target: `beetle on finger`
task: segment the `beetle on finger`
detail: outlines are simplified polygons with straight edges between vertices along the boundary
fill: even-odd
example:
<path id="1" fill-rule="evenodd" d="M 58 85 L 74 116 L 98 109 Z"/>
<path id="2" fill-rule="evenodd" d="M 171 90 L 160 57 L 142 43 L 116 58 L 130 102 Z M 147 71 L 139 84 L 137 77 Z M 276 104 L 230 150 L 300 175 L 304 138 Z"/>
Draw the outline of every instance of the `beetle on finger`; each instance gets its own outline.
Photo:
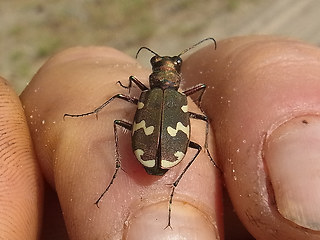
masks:
<path id="1" fill-rule="evenodd" d="M 150 89 L 133 76 L 129 76 L 129 85 L 125 86 L 120 82 L 118 82 L 121 86 L 130 90 L 133 82 L 141 91 L 139 99 L 120 93 L 113 96 L 93 111 L 81 114 L 64 114 L 64 117 L 81 117 L 98 113 L 115 99 L 121 99 L 137 105 L 137 109 L 132 123 L 121 120 L 114 120 L 114 131 L 116 151 L 115 170 L 111 180 L 105 190 L 95 202 L 98 207 L 101 200 L 113 183 L 121 166 L 119 157 L 118 142 L 118 127 L 122 127 L 132 132 L 132 150 L 138 161 L 141 163 L 148 174 L 162 176 L 170 169 L 178 164 L 183 160 L 188 148 L 196 149 L 196 152 L 189 163 L 186 166 L 172 185 L 171 193 L 169 198 L 168 215 L 168 222 L 166 228 L 171 226 L 171 209 L 175 189 L 183 176 L 192 164 L 199 154 L 202 148 L 199 144 L 190 140 L 190 118 L 201 120 L 206 123 L 205 149 L 211 161 L 216 166 L 207 148 L 207 139 L 209 123 L 205 114 L 199 114 L 188 111 L 187 97 L 195 93 L 199 93 L 198 101 L 200 105 L 204 91 L 206 88 L 206 84 L 199 84 L 183 92 L 178 91 L 181 80 L 181 70 L 182 62 L 181 55 L 205 41 L 209 40 L 213 41 L 216 49 L 216 41 L 212 38 L 207 38 L 186 49 L 176 56 L 161 56 L 147 47 L 141 47 L 138 51 L 136 57 L 143 48 L 154 54 L 150 61 L 152 68 L 152 72 L 149 77 Z"/>

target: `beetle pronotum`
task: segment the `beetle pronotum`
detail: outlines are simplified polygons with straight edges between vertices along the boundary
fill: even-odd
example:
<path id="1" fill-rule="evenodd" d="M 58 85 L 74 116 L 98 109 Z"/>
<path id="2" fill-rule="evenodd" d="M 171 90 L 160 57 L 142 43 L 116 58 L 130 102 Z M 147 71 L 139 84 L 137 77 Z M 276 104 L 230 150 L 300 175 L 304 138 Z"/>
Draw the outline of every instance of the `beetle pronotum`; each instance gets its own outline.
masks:
<path id="1" fill-rule="evenodd" d="M 184 174 L 192 164 L 200 152 L 202 148 L 199 144 L 190 140 L 190 118 L 201 120 L 206 123 L 205 148 L 211 161 L 215 164 L 207 148 L 208 122 L 208 118 L 203 114 L 199 114 L 188 111 L 187 96 L 199 92 L 198 102 L 200 103 L 204 92 L 206 88 L 206 84 L 199 84 L 189 89 L 182 92 L 178 91 L 181 80 L 181 68 L 182 62 L 181 55 L 205 41 L 210 40 L 214 42 L 216 49 L 216 41 L 212 38 L 207 38 L 184 50 L 176 56 L 161 56 L 147 47 L 142 47 L 137 51 L 136 58 L 142 49 L 146 49 L 155 55 L 150 60 L 152 67 L 152 72 L 149 78 L 150 89 L 133 76 L 129 76 L 129 85 L 125 86 L 119 80 L 118 82 L 122 87 L 130 90 L 133 82 L 142 92 L 139 99 L 126 95 L 120 93 L 113 96 L 93 111 L 81 114 L 64 114 L 64 117 L 81 117 L 93 114 L 97 114 L 111 102 L 115 99 L 121 99 L 137 105 L 137 109 L 134 119 L 133 124 L 122 120 L 114 120 L 114 131 L 116 151 L 115 170 L 111 180 L 105 190 L 95 202 L 97 206 L 104 195 L 109 189 L 117 175 L 120 165 L 118 146 L 118 137 L 117 128 L 120 126 L 132 132 L 132 145 L 133 151 L 137 159 L 143 166 L 148 174 L 161 176 L 165 174 L 168 170 L 181 162 L 185 155 L 188 147 L 196 149 L 197 151 L 190 162 L 186 166 L 172 185 L 172 190 L 170 196 L 168 210 L 168 222 L 166 228 L 171 226 L 171 208 L 174 192 Z"/>

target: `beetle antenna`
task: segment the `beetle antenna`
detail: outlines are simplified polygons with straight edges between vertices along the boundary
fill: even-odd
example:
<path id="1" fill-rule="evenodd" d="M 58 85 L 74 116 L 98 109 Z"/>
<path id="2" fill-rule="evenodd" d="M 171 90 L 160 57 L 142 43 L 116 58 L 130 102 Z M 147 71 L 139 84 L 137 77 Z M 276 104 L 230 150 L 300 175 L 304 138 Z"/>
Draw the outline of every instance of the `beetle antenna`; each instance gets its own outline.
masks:
<path id="1" fill-rule="evenodd" d="M 139 47 L 141 48 L 137 51 L 136 56 L 137 59 L 139 52 L 143 49 L 145 49 L 157 56 L 159 56 L 159 54 L 158 54 L 149 48 L 147 47 L 142 46 L 144 47 Z"/>
<path id="2" fill-rule="evenodd" d="M 210 37 L 208 38 L 206 38 L 200 41 L 188 48 L 182 51 L 178 56 L 179 57 L 195 47 L 200 44 L 206 41 L 211 40 L 213 41 L 215 46 L 215 50 L 216 50 L 217 46 L 216 40 L 214 38 Z"/>

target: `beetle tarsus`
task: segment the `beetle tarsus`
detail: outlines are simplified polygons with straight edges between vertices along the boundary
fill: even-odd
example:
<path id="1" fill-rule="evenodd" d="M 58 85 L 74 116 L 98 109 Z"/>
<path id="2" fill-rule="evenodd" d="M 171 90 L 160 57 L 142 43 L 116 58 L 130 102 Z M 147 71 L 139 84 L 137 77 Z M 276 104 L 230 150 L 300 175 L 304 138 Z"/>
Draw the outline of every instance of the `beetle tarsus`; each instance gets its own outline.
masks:
<path id="1" fill-rule="evenodd" d="M 131 130 L 132 128 L 132 124 L 121 120 L 114 120 L 114 134 L 116 151 L 115 170 L 115 171 L 110 182 L 105 190 L 96 201 L 95 203 L 99 208 L 98 204 L 105 194 L 109 189 L 113 183 L 116 177 L 119 170 L 119 169 L 123 169 L 121 167 L 121 162 L 119 156 L 119 149 L 118 140 L 119 142 L 117 127 L 118 126 L 122 127 L 128 130 Z"/>
<path id="2" fill-rule="evenodd" d="M 99 205 L 98 205 L 100 201 L 108 190 L 109 190 L 110 187 L 113 183 L 115 178 L 116 178 L 119 168 L 120 167 L 117 167 L 109 184 L 105 190 L 96 201 L 95 204 L 99 209 Z"/>
<path id="3" fill-rule="evenodd" d="M 101 208 L 99 206 L 100 197 L 94 204 L 95 204 L 97 208 Z"/>
<path id="4" fill-rule="evenodd" d="M 172 231 L 173 229 L 170 222 L 168 222 L 168 223 L 164 229 L 165 230 L 168 228 L 170 228 Z"/>
<path id="5" fill-rule="evenodd" d="M 171 229 L 171 219 L 172 205 L 175 188 L 177 187 L 180 181 L 183 176 L 187 171 L 199 154 L 202 148 L 200 145 L 194 142 L 190 141 L 189 146 L 191 148 L 197 149 L 197 151 L 195 155 L 194 155 L 192 159 L 183 170 L 181 173 L 172 185 L 172 190 L 170 196 L 168 210 L 168 223 L 166 227 L 166 229 L 169 225 Z"/>
<path id="6" fill-rule="evenodd" d="M 129 78 L 129 82 L 128 86 L 123 85 L 120 80 L 116 82 L 122 87 L 126 89 L 128 89 L 129 93 L 130 93 L 132 87 L 132 83 L 134 83 L 141 91 L 148 90 L 148 87 L 147 87 L 140 81 L 134 76 L 130 76 Z"/>
<path id="7" fill-rule="evenodd" d="M 129 89 L 129 93 L 130 91 L 131 85 L 131 81 L 129 81 L 129 85 L 127 86 L 123 85 L 121 81 L 118 81 L 115 83 L 119 84 L 122 88 Z"/>
<path id="8" fill-rule="evenodd" d="M 220 168 L 214 160 L 210 153 L 208 149 L 206 149 L 207 154 L 210 160 L 213 164 L 219 171 L 222 175 L 223 172 L 221 168 Z"/>
<path id="9" fill-rule="evenodd" d="M 68 117 L 82 117 L 90 115 L 95 114 L 97 119 L 99 118 L 97 116 L 99 112 L 111 102 L 115 99 L 119 99 L 124 100 L 131 103 L 136 104 L 138 103 L 138 99 L 122 94 L 117 94 L 115 95 L 106 101 L 104 103 L 94 110 L 93 111 L 81 114 L 64 114 L 63 118 Z"/>

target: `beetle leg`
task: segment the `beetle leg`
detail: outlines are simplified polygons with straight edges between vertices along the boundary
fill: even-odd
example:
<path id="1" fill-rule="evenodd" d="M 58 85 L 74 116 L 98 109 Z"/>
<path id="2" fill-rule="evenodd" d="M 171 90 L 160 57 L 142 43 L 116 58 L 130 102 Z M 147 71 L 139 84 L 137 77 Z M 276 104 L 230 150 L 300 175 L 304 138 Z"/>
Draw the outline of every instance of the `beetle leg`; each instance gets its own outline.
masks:
<path id="1" fill-rule="evenodd" d="M 105 190 L 96 201 L 95 204 L 98 208 L 100 206 L 98 205 L 100 201 L 113 183 L 116 177 L 118 172 L 121 167 L 121 162 L 119 156 L 119 147 L 118 143 L 119 139 L 118 136 L 117 127 L 119 126 L 131 131 L 132 129 L 132 124 L 121 120 L 114 120 L 114 133 L 115 141 L 116 153 L 115 166 L 115 170 L 111 180 Z"/>
<path id="2" fill-rule="evenodd" d="M 197 101 L 198 105 L 200 108 L 201 110 L 201 103 L 203 95 L 206 89 L 206 85 L 204 84 L 198 84 L 198 85 L 191 87 L 191 88 L 184 91 L 182 92 L 187 96 L 189 96 L 197 92 L 200 92 L 198 97 L 195 101 L 196 103 Z"/>
<path id="3" fill-rule="evenodd" d="M 97 119 L 98 117 L 98 113 L 106 106 L 115 99 L 119 98 L 120 99 L 124 100 L 131 103 L 136 104 L 138 103 L 138 99 L 122 94 L 119 94 L 115 95 L 109 99 L 100 106 L 94 110 L 90 112 L 79 114 L 64 114 L 63 118 L 68 117 L 81 117 L 93 114 L 96 114 Z"/>
<path id="4" fill-rule="evenodd" d="M 129 82 L 128 86 L 123 85 L 121 82 L 122 81 L 117 81 L 118 84 L 122 87 L 129 90 L 129 94 L 130 93 L 132 85 L 132 82 L 136 84 L 136 86 L 138 86 L 141 91 L 148 90 L 148 88 L 140 81 L 135 77 L 134 76 L 130 76 L 129 78 Z"/>
<path id="5" fill-rule="evenodd" d="M 169 227 L 172 228 L 171 225 L 171 214 L 172 208 L 171 210 L 172 205 L 173 197 L 175 190 L 179 183 L 181 179 L 186 172 L 192 164 L 200 152 L 202 148 L 200 145 L 194 142 L 190 141 L 189 143 L 189 147 L 192 148 L 197 149 L 197 151 L 193 158 L 192 159 L 183 170 L 181 173 L 172 185 L 172 190 L 170 196 L 169 204 L 168 223 L 165 229 Z"/>
<path id="6" fill-rule="evenodd" d="M 195 113 L 191 112 L 189 112 L 191 118 L 192 118 L 204 121 L 206 122 L 206 131 L 204 149 L 207 153 L 208 157 L 215 167 L 217 167 L 220 172 L 222 172 L 222 170 L 218 166 L 211 155 L 208 149 L 208 141 L 209 125 L 209 121 L 207 116 L 205 115 Z"/>
<path id="7" fill-rule="evenodd" d="M 208 147 L 208 139 L 209 127 L 209 123 L 208 119 L 206 115 L 199 114 L 191 112 L 189 112 L 191 118 L 197 119 L 200 120 L 205 121 L 206 125 L 205 141 L 204 148 L 207 149 Z"/>

